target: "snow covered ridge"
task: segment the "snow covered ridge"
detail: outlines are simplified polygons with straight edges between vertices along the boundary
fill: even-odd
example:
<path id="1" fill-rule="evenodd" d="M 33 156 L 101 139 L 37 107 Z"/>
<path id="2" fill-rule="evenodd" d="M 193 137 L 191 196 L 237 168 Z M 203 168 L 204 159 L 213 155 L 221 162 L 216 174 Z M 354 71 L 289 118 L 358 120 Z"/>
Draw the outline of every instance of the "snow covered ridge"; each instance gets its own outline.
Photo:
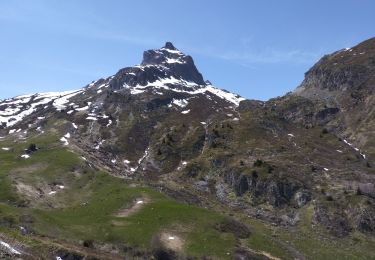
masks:
<path id="1" fill-rule="evenodd" d="M 10 127 L 16 124 L 35 112 L 52 107 L 59 111 L 66 109 L 70 102 L 71 98 L 83 92 L 84 88 L 80 90 L 78 90 L 59 92 L 52 92 L 29 95 L 18 96 L 14 98 L 0 101 L 0 125 L 4 125 L 6 127 Z M 129 86 L 124 83 L 124 88 L 128 88 L 131 94 L 136 95 L 146 92 L 148 90 L 157 90 L 161 89 L 166 90 L 193 95 L 202 94 L 212 94 L 233 104 L 236 106 L 244 99 L 238 95 L 219 89 L 209 84 L 207 85 L 201 85 L 181 79 L 170 77 L 156 80 L 156 81 L 147 83 L 146 85 Z M 188 104 L 188 100 L 178 100 L 173 100 L 173 104 L 182 108 Z M 89 106 L 74 109 L 78 111 L 88 110 Z M 109 84 L 103 84 L 98 87 L 105 87 Z M 38 117 L 38 120 L 43 120 L 45 117 Z M 68 111 L 68 114 L 75 111 Z M 89 119 L 96 120 L 93 118 L 87 118 Z"/>
<path id="2" fill-rule="evenodd" d="M 41 109 L 45 109 L 52 105 L 58 111 L 66 108 L 66 106 L 70 99 L 71 98 L 80 93 L 84 90 L 72 90 L 74 91 L 54 92 L 41 93 L 29 95 L 18 96 L 14 98 L 0 101 L 0 124 L 6 124 L 6 128 L 14 125 L 21 121 L 25 117 Z"/>
<path id="3" fill-rule="evenodd" d="M 197 85 L 196 83 L 187 81 L 182 79 L 177 79 L 173 77 L 168 77 L 170 78 L 165 78 L 159 79 L 153 82 L 150 82 L 145 85 L 137 85 L 133 87 L 125 84 L 124 83 L 124 87 L 130 89 L 131 94 L 137 95 L 145 92 L 148 88 L 155 89 L 161 89 L 168 90 L 176 92 L 185 93 L 192 95 L 201 94 L 205 94 L 210 93 L 215 95 L 220 98 L 232 103 L 237 106 L 238 106 L 241 100 L 246 100 L 238 95 L 237 95 L 215 87 L 211 85 Z"/>

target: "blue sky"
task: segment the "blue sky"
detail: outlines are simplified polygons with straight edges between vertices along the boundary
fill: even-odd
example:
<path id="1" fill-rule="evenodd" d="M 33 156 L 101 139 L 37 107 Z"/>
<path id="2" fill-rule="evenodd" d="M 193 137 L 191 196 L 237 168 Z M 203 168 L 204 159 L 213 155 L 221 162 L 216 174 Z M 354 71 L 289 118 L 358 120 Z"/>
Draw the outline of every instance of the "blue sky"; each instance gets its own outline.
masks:
<path id="1" fill-rule="evenodd" d="M 375 22 L 375 1 L 371 0 L 282 0 L 261 0 L 257 1 L 245 0 L 220 1 L 214 0 L 139 0 L 135 1 L 117 0 L 14 0 L 0 2 L 0 98 L 35 92 L 68 90 L 82 87 L 96 79 L 113 75 L 121 68 L 141 63 L 143 50 L 158 48 L 164 45 L 165 41 L 172 41 L 176 47 L 188 54 L 192 55 L 198 68 L 206 79 L 210 80 L 215 86 L 235 92 L 247 98 L 265 100 L 285 93 L 292 90 L 302 81 L 304 73 L 323 55 L 339 49 L 352 46 L 364 40 L 375 36 L 374 28 Z"/>

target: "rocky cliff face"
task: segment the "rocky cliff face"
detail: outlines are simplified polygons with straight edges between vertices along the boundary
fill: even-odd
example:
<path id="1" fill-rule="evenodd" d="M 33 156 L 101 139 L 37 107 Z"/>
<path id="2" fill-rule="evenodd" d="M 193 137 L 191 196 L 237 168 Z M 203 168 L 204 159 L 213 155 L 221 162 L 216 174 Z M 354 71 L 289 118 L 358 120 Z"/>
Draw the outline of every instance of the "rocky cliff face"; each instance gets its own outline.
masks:
<path id="1" fill-rule="evenodd" d="M 293 94 L 311 100 L 320 110 L 316 116 L 325 119 L 319 121 L 343 137 L 348 139 L 363 150 L 370 156 L 374 155 L 373 143 L 375 139 L 372 129 L 374 124 L 374 113 L 375 67 L 375 39 L 372 38 L 353 47 L 344 49 L 325 56 L 306 73 L 305 78 L 301 85 L 295 90 Z"/>

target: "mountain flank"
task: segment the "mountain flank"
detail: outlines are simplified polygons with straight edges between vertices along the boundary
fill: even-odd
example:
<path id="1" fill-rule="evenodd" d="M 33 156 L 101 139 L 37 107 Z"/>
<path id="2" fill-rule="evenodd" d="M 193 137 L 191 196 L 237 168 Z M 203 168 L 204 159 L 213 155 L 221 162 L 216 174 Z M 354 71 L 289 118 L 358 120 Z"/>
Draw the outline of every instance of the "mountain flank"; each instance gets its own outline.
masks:
<path id="1" fill-rule="evenodd" d="M 324 57 L 307 72 L 303 81 L 293 92 L 267 101 L 247 100 L 236 94 L 215 87 L 198 71 L 191 56 L 185 54 L 169 42 L 159 49 L 145 51 L 140 65 L 121 69 L 112 76 L 96 80 L 79 90 L 25 95 L 0 101 L 0 255 L 6 258 L 43 259 L 320 259 L 344 258 L 349 259 L 375 259 L 375 238 L 374 137 L 375 37 L 354 47 L 340 50 Z"/>

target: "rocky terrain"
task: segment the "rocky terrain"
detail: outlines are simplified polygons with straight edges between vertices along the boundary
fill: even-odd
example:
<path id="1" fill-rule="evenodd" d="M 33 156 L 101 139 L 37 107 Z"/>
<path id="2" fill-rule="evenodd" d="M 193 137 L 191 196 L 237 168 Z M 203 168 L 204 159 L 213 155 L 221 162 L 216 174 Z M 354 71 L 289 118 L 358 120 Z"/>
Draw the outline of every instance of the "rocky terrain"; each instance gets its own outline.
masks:
<path id="1" fill-rule="evenodd" d="M 114 76 L 94 81 L 80 90 L 20 96 L 0 101 L 0 163 L 0 251 L 3 256 L 28 259 L 241 259 L 368 259 L 375 258 L 374 241 L 375 215 L 373 111 L 375 75 L 375 39 L 370 39 L 352 48 L 340 50 L 324 57 L 307 72 L 304 80 L 296 90 L 284 96 L 265 101 L 247 100 L 237 95 L 215 87 L 199 73 L 192 58 L 178 50 L 169 42 L 160 49 L 145 51 L 140 65 L 119 70 Z"/>

